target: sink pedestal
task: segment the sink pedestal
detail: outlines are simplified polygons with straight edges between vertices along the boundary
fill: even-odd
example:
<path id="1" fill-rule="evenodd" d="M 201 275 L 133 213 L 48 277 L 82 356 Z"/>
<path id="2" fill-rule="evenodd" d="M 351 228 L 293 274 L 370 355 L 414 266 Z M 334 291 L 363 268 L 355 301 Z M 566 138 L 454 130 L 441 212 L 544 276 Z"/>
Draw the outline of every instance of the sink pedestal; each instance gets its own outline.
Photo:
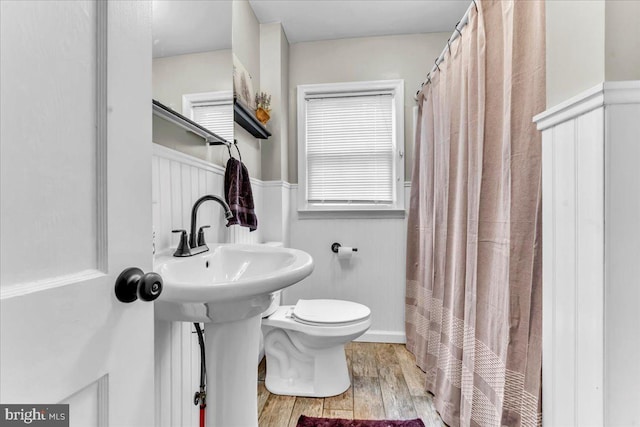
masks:
<path id="1" fill-rule="evenodd" d="M 154 270 L 164 278 L 164 290 L 156 304 L 156 315 L 163 320 L 205 323 L 205 350 L 207 378 L 206 427 L 258 427 L 257 400 L 257 368 L 261 330 L 261 315 L 271 304 L 274 292 L 292 285 L 308 276 L 313 271 L 313 261 L 310 255 L 300 250 L 262 245 L 226 244 L 209 244 L 209 251 L 188 257 L 173 257 L 173 247 L 154 258 Z"/>
<path id="2" fill-rule="evenodd" d="M 261 319 L 260 314 L 249 318 L 223 323 L 205 323 L 206 368 L 207 370 L 206 427 L 258 427 L 257 400 L 257 367 L 261 329 Z"/>

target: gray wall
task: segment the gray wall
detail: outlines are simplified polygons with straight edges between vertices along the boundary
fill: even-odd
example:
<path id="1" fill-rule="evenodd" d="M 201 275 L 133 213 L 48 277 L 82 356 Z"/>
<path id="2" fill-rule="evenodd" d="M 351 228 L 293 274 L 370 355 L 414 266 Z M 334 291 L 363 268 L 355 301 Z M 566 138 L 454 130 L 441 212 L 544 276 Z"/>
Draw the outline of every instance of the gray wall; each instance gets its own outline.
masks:
<path id="1" fill-rule="evenodd" d="M 272 96 L 271 106 L 272 108 L 269 129 L 272 134 L 267 143 L 262 145 L 262 176 L 263 180 L 288 181 L 289 177 L 288 168 L 288 134 L 289 112 L 288 98 L 289 84 L 289 43 L 282 27 L 278 22 L 271 24 L 261 24 L 260 30 L 261 62 L 260 60 L 261 73 L 260 88 Z"/>
<path id="2" fill-rule="evenodd" d="M 627 80 L 640 80 L 640 2 L 625 0 L 550 0 L 546 2 L 547 107 L 551 107 L 572 97 L 604 81 Z"/>
<path id="3" fill-rule="evenodd" d="M 290 46 L 289 83 L 289 137 L 288 168 L 290 182 L 297 183 L 297 85 L 308 84 L 393 79 L 405 79 L 405 179 L 411 176 L 413 157 L 413 118 L 412 109 L 416 104 L 413 98 L 416 91 L 445 45 L 451 33 L 423 34 L 373 37 L 298 43 Z"/>
<path id="4" fill-rule="evenodd" d="M 182 109 L 182 98 L 184 94 L 221 91 L 232 91 L 232 49 L 223 50 L 158 58 L 153 59 L 153 98 L 180 113 L 185 113 Z M 224 165 L 228 157 L 224 148 L 217 146 L 209 146 L 205 145 L 202 138 L 190 133 L 163 119 L 153 116 L 153 142 L 210 162 L 217 165 Z"/>
<path id="5" fill-rule="evenodd" d="M 244 0 L 235 0 L 232 6 L 232 45 L 233 53 L 249 73 L 252 78 L 254 92 L 260 91 L 260 25 L 248 1 Z M 242 159 L 248 169 L 251 176 L 258 179 L 262 179 L 261 145 L 270 143 L 267 141 L 258 140 L 241 127 L 236 124 L 234 130 L 235 135 L 242 153 Z"/>

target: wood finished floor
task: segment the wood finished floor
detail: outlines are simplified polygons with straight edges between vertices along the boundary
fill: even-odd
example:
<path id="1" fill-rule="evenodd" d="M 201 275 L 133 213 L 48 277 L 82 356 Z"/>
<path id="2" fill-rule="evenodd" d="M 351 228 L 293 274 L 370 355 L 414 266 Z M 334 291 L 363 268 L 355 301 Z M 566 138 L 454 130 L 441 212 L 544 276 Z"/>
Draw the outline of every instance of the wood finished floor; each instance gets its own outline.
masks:
<path id="1" fill-rule="evenodd" d="M 369 343 L 354 342 L 346 345 L 346 355 L 352 385 L 347 391 L 338 396 L 326 398 L 312 398 L 285 396 L 271 394 L 264 386 L 265 370 L 265 360 L 260 364 L 258 374 L 258 403 L 259 427 L 295 427 L 300 415 L 319 417 L 355 419 L 408 419 L 421 418 L 427 427 L 444 427 L 445 425 L 434 408 L 431 395 L 424 390 L 425 375 L 415 364 L 415 359 L 403 344 Z"/>

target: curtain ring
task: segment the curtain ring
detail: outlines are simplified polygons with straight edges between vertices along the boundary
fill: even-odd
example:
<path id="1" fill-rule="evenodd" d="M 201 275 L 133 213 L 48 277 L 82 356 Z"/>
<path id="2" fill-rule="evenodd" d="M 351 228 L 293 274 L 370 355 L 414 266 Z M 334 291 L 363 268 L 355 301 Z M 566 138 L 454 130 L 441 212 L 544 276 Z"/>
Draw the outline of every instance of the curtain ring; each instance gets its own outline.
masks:
<path id="1" fill-rule="evenodd" d="M 448 49 L 451 56 L 451 54 L 450 39 L 448 39 L 447 42 Z"/>
<path id="2" fill-rule="evenodd" d="M 440 71 L 441 71 L 439 67 L 439 65 L 437 61 L 438 61 L 438 58 L 436 58 L 434 62 L 435 65 L 439 72 Z"/>
<path id="3" fill-rule="evenodd" d="M 460 37 L 462 37 L 462 35 L 459 29 L 458 28 L 459 23 L 460 25 L 460 21 L 458 21 L 455 26 L 454 28 L 456 32 L 457 31 Z"/>
<path id="4" fill-rule="evenodd" d="M 478 8 L 477 5 L 476 0 L 472 0 L 475 8 L 476 12 L 478 12 Z"/>

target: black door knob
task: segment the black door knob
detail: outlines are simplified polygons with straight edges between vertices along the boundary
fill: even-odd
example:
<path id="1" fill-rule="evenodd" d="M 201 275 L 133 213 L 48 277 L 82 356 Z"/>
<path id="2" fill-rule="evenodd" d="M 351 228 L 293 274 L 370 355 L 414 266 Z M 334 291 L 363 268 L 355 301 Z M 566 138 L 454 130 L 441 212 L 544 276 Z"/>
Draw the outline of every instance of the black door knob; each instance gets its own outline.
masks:
<path id="1" fill-rule="evenodd" d="M 145 273 L 139 268 L 132 267 L 123 270 L 116 280 L 115 287 L 115 293 L 118 300 L 125 303 L 129 303 L 134 301 L 139 298 L 144 301 L 153 301 L 161 294 L 163 286 L 163 281 L 160 275 L 154 272 Z"/>

